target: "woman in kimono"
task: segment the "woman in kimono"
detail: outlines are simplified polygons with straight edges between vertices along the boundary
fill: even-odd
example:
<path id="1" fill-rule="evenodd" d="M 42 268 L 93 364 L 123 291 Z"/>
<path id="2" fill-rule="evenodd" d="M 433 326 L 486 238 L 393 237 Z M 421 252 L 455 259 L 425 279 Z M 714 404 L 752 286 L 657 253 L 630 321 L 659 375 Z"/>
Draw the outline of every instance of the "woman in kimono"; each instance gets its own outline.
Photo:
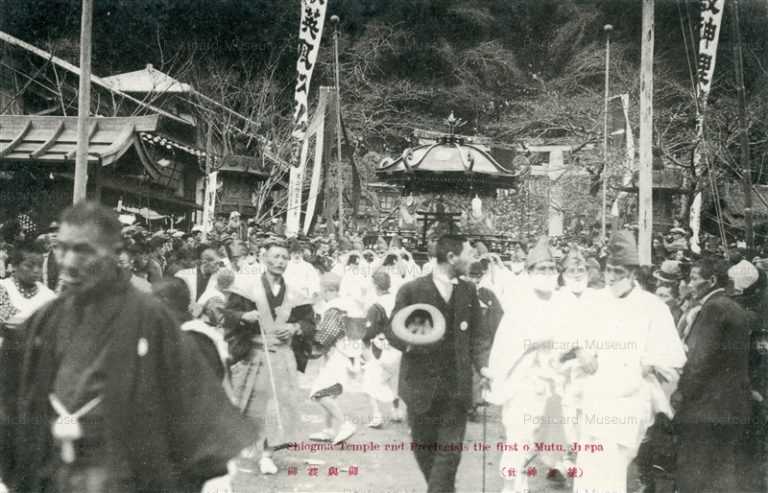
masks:
<path id="1" fill-rule="evenodd" d="M 10 252 L 9 263 L 14 269 L 13 274 L 9 277 L 0 281 L 0 325 L 15 327 L 26 319 L 39 308 L 56 297 L 55 293 L 41 282 L 44 250 L 41 245 L 31 242 L 24 242 L 15 246 Z"/>

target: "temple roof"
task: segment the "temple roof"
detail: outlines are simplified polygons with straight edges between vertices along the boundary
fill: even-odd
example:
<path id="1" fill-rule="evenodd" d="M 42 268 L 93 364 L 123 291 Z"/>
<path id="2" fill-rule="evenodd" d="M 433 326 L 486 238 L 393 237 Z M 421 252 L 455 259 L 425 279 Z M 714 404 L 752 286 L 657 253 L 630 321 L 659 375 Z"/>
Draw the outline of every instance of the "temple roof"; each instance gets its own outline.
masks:
<path id="1" fill-rule="evenodd" d="M 78 117 L 16 115 L 0 115 L 0 161 L 66 162 L 76 160 Z M 156 138 L 162 139 L 166 147 L 171 147 L 197 157 L 204 155 L 202 151 L 174 140 L 164 134 L 163 119 L 159 114 L 133 117 L 91 117 L 89 123 L 88 160 L 106 166 L 117 160 L 130 148 L 138 145 L 140 141 L 152 141 Z"/>
<path id="2" fill-rule="evenodd" d="M 467 141 L 463 138 L 452 135 L 447 135 L 438 139 L 435 143 L 417 146 L 405 150 L 401 156 L 395 160 L 385 159 L 377 166 L 376 174 L 379 179 L 389 183 L 403 184 L 407 191 L 426 191 L 438 188 L 459 191 L 490 192 L 500 188 L 513 188 L 518 182 L 521 170 L 508 169 L 495 160 L 482 146 Z"/>

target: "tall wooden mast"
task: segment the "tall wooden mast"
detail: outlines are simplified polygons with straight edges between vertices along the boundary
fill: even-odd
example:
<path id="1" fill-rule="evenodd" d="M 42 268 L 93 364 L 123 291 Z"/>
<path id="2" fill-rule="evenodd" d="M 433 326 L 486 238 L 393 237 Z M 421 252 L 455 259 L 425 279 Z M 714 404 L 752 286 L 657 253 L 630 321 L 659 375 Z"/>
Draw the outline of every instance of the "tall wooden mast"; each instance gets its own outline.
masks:
<path id="1" fill-rule="evenodd" d="M 638 244 L 640 265 L 651 265 L 652 261 L 651 250 L 651 242 L 653 222 L 652 199 L 652 162 L 653 158 L 652 147 L 653 115 L 653 64 L 654 42 L 654 0 L 643 0 L 642 9 L 641 69 L 640 78 L 640 123 L 639 146 L 639 202 L 638 209 L 639 233 Z"/>

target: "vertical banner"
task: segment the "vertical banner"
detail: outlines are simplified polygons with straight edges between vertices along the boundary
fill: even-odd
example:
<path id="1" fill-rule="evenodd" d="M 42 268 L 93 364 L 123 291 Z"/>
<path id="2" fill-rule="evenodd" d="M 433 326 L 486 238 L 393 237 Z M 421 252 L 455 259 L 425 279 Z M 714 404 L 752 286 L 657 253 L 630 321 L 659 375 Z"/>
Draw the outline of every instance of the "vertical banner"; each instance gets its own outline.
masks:
<path id="1" fill-rule="evenodd" d="M 286 225 L 286 234 L 295 235 L 299 232 L 304 174 L 308 151 L 308 141 L 307 137 L 308 123 L 308 96 L 312 74 L 319 50 L 327 6 L 326 0 L 301 0 L 301 19 L 299 33 L 296 86 L 294 98 L 295 106 L 293 118 L 291 168 L 289 175 L 288 198 Z"/>
<path id="2" fill-rule="evenodd" d="M 202 226 L 205 233 L 209 232 L 213 229 L 213 225 L 215 221 L 215 217 L 216 193 L 218 181 L 217 180 L 218 172 L 217 171 L 207 174 L 205 186 L 205 193 L 203 205 L 203 222 Z"/>
<path id="3" fill-rule="evenodd" d="M 325 154 L 325 140 L 326 120 L 334 128 L 334 119 L 327 119 L 328 110 L 334 108 L 335 94 L 330 87 L 321 87 L 320 92 L 318 105 L 307 138 L 307 142 L 313 134 L 315 137 L 315 156 L 313 166 L 304 224 L 303 231 L 305 235 L 309 234 L 316 208 L 317 199 L 320 191 L 321 179 L 323 164 L 323 158 Z"/>
<path id="4" fill-rule="evenodd" d="M 297 75 L 294 99 L 295 105 L 292 136 L 293 140 L 293 167 L 303 166 L 304 162 L 298 159 L 300 146 L 304 143 L 308 126 L 308 97 L 311 79 L 319 50 L 326 13 L 327 4 L 326 0 L 302 0 L 301 5 L 302 13 L 299 34 L 297 69 Z"/>
<path id="5" fill-rule="evenodd" d="M 635 167 L 635 149 L 634 138 L 629 117 L 629 95 L 625 93 L 609 99 L 609 142 L 619 147 L 623 147 L 625 166 L 622 179 L 622 187 L 628 188 L 632 186 L 632 178 Z M 610 214 L 613 218 L 618 218 L 620 214 L 620 206 L 629 194 L 625 191 L 621 191 L 617 196 L 612 206 Z"/>
<path id="6" fill-rule="evenodd" d="M 305 164 L 308 152 L 308 138 L 302 146 L 300 153 L 300 167 L 291 167 L 289 173 L 286 226 L 286 236 L 296 236 L 300 227 L 300 221 Z"/>
<path id="7" fill-rule="evenodd" d="M 288 192 L 288 212 L 286 224 L 286 235 L 291 236 L 298 234 L 301 227 L 300 222 L 306 168 L 306 164 L 309 158 L 309 146 L 311 138 L 315 135 L 315 158 L 311 184 L 305 217 L 304 231 L 305 235 L 314 214 L 317 196 L 319 192 L 319 185 L 324 142 L 324 135 L 329 98 L 334 98 L 330 88 L 321 86 L 318 105 L 312 120 L 306 132 L 301 150 L 299 167 L 291 167 Z"/>
<path id="8" fill-rule="evenodd" d="M 701 15 L 699 49 L 696 66 L 697 68 L 697 84 L 699 95 L 705 99 L 710 92 L 715 66 L 718 45 L 725 0 L 706 0 L 700 2 L 701 10 Z"/>
<path id="9" fill-rule="evenodd" d="M 699 37 L 699 50 L 696 60 L 696 73 L 698 105 L 697 110 L 697 144 L 694 150 L 693 162 L 697 177 L 703 176 L 702 158 L 702 147 L 704 136 L 704 113 L 713 78 L 723 14 L 725 6 L 725 0 L 706 0 L 700 2 L 701 14 Z M 690 207 L 689 224 L 693 234 L 691 238 L 691 251 L 700 252 L 699 237 L 702 198 L 700 190 Z"/>
<path id="10" fill-rule="evenodd" d="M 701 248 L 699 244 L 700 219 L 702 196 L 701 192 L 696 194 L 696 195 L 691 206 L 690 213 L 690 225 L 692 232 L 692 238 L 690 244 L 690 248 L 693 253 L 697 254 L 701 254 Z"/>

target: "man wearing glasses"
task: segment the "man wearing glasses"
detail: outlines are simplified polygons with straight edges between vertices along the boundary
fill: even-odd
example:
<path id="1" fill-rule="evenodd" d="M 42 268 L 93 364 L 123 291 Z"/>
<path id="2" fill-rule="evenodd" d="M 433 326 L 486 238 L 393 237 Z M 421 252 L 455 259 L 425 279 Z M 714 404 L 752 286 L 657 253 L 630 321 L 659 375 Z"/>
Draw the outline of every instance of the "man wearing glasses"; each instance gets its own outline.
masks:
<path id="1" fill-rule="evenodd" d="M 597 356 L 597 367 L 595 372 L 584 379 L 579 439 L 582 443 L 600 444 L 604 450 L 600 453 L 579 453 L 577 460 L 580 475 L 574 481 L 574 491 L 626 491 L 626 474 L 628 465 L 636 455 L 642 438 L 657 412 L 672 417 L 672 410 L 668 399 L 672 389 L 662 389 L 661 383 L 674 385 L 685 362 L 685 354 L 668 307 L 654 295 L 641 289 L 636 281 L 639 259 L 635 238 L 630 231 L 618 231 L 608 243 L 608 257 L 605 272 L 607 295 L 596 307 L 590 338 L 583 343 L 585 348 L 595 352 Z"/>

